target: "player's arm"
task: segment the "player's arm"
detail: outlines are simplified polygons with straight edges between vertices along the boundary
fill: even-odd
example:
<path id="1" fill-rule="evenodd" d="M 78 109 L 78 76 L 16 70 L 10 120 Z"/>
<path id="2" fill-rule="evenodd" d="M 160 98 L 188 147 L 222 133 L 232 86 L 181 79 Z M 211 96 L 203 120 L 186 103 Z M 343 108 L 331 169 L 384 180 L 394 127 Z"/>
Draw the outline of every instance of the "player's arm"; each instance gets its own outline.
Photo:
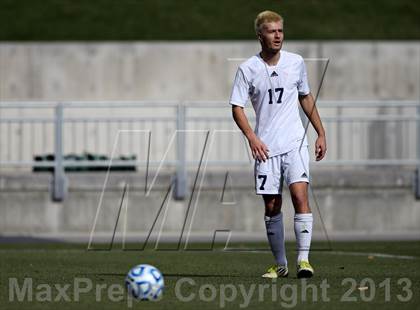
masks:
<path id="1" fill-rule="evenodd" d="M 240 106 L 232 105 L 232 113 L 234 120 L 237 125 L 241 130 L 247 139 L 252 153 L 253 158 L 264 161 L 268 158 L 268 149 L 266 145 L 258 138 L 251 127 L 247 118 L 244 112 L 244 108 Z"/>
<path id="2" fill-rule="evenodd" d="M 319 161 L 323 159 L 326 153 L 327 148 L 326 143 L 325 131 L 323 127 L 322 122 L 317 109 L 315 103 L 314 99 L 311 93 L 305 95 L 300 95 L 299 98 L 300 103 L 304 112 L 310 121 L 318 135 L 315 145 L 315 149 L 316 161 Z"/>

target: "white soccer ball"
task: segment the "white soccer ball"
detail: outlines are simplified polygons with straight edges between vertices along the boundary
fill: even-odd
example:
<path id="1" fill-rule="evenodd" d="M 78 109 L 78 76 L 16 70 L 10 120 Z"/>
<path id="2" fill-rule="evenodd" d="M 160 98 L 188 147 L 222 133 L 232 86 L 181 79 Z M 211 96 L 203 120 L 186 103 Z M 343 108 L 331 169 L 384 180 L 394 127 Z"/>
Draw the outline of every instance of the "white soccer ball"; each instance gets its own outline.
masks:
<path id="1" fill-rule="evenodd" d="M 136 299 L 141 300 L 156 300 L 160 298 L 162 294 L 164 286 L 164 281 L 162 273 L 155 267 L 150 265 L 145 264 L 141 264 L 134 267 L 129 271 L 126 277 L 125 283 L 128 291 L 130 295 Z"/>

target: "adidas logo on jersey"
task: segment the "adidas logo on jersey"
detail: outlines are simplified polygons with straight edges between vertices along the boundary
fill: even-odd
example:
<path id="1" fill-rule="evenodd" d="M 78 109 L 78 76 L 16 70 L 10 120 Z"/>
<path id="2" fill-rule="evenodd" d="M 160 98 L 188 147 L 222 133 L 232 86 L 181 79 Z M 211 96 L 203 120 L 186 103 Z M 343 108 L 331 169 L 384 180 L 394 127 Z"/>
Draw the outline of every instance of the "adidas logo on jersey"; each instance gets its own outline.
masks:
<path id="1" fill-rule="evenodd" d="M 301 178 L 307 178 L 307 174 L 305 173 L 304 172 L 301 176 Z"/>
<path id="2" fill-rule="evenodd" d="M 271 75 L 271 77 L 273 77 L 278 76 L 278 75 L 274 70 Z"/>

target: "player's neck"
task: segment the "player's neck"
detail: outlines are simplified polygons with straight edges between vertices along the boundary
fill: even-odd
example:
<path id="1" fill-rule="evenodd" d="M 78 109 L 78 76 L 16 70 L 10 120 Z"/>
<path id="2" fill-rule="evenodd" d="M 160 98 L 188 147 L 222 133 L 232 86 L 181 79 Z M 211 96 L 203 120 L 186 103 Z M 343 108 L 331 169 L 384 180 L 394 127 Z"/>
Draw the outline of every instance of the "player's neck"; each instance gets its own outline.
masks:
<path id="1" fill-rule="evenodd" d="M 263 59 L 266 64 L 270 66 L 274 66 L 278 64 L 280 57 L 280 51 L 278 51 L 275 53 L 273 53 L 269 51 L 262 50 L 260 53 L 260 57 Z"/>

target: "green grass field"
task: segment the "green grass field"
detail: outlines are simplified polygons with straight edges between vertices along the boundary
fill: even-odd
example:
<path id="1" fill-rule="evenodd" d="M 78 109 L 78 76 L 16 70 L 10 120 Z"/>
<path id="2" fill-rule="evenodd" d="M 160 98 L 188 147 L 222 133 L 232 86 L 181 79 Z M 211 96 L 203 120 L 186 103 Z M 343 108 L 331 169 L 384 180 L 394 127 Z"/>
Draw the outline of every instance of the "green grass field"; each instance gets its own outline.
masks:
<path id="1" fill-rule="evenodd" d="M 295 273 L 293 244 L 288 244 L 288 254 L 291 270 L 290 278 L 273 281 L 260 278 L 261 273 L 273 261 L 269 251 L 138 251 L 124 251 L 116 249 L 109 252 L 99 251 L 86 251 L 82 245 L 50 244 L 2 244 L 0 248 L 1 286 L 0 299 L 1 309 L 123 309 L 127 308 L 144 309 L 216 309 L 220 308 L 277 309 L 282 308 L 301 309 L 304 304 L 305 309 L 418 309 L 420 304 L 420 242 L 350 242 L 346 243 L 333 243 L 333 251 L 325 250 L 326 245 L 315 243 L 312 247 L 324 250 L 313 251 L 310 257 L 316 272 L 315 276 L 307 281 L 297 279 Z M 149 263 L 159 268 L 165 276 L 165 289 L 163 299 L 157 302 L 132 302 L 121 292 L 126 272 L 133 266 L 140 263 Z M 24 278 L 32 278 L 32 301 L 28 301 L 28 293 L 22 302 L 17 300 L 16 287 L 23 290 Z M 90 280 L 94 289 L 80 295 L 78 302 L 73 291 L 76 285 L 75 279 L 84 279 L 76 283 L 84 288 Z M 44 285 L 58 284 L 61 288 L 68 284 L 65 299 L 53 286 L 50 296 Z M 266 244 L 241 245 L 244 249 L 265 248 Z M 116 289 L 115 301 L 107 293 L 107 289 Z M 370 252 L 392 255 L 384 257 Z M 304 290 L 305 285 L 316 286 Z M 193 299 L 187 303 L 182 298 Z M 104 286 L 103 290 L 96 288 L 100 285 Z M 318 296 L 312 295 L 315 290 Z"/>
<path id="2" fill-rule="evenodd" d="M 45 0 L 41 1 L 25 0 L 1 0 L 0 5 L 0 40 L 6 41 L 95 40 L 231 40 L 254 39 L 253 22 L 257 13 L 267 9 L 278 11 L 285 17 L 285 32 L 287 40 L 307 39 L 316 40 L 348 40 L 352 39 L 371 40 L 420 40 L 420 5 L 418 1 L 408 0 L 310 0 L 262 0 L 254 1 L 232 0 L 182 0 L 178 1 L 168 0 Z"/>

